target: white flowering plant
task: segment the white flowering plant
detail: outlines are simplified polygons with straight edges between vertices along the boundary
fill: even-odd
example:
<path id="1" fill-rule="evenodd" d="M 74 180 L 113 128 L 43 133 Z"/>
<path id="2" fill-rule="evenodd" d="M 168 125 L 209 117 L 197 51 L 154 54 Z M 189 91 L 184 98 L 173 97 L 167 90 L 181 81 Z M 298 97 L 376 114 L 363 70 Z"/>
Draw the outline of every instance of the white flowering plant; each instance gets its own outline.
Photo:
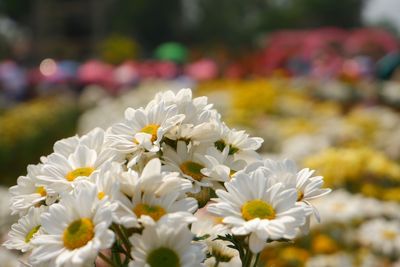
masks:
<path id="1" fill-rule="evenodd" d="M 324 189 L 322 176 L 313 176 L 313 171 L 306 169 L 298 170 L 293 161 L 287 160 L 280 161 L 264 160 L 256 151 L 262 144 L 263 140 L 226 126 L 217 112 L 205 97 L 193 98 L 191 89 L 183 89 L 175 93 L 171 91 L 160 93 L 144 108 L 128 108 L 125 112 L 125 119 L 105 131 L 97 128 L 82 136 L 75 136 L 55 142 L 53 153 L 40 159 L 40 164 L 28 166 L 27 175 L 19 177 L 16 185 L 10 188 L 12 213 L 20 216 L 18 222 L 14 224 L 4 245 L 10 249 L 16 249 L 29 254 L 27 264 L 34 266 L 92 266 L 96 265 L 165 267 L 176 266 L 257 266 L 260 253 L 271 241 L 290 241 L 300 234 L 308 231 L 311 216 L 319 217 L 317 211 L 309 201 L 329 193 L 331 189 Z"/>

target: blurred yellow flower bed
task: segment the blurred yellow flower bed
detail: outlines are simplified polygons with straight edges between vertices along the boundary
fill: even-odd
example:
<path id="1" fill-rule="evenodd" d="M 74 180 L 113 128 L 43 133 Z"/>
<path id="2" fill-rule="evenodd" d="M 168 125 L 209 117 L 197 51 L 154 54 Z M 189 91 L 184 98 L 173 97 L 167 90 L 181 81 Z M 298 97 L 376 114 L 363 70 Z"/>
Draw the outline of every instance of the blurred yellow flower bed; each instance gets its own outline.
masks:
<path id="1" fill-rule="evenodd" d="M 391 108 L 376 104 L 372 105 L 367 101 L 356 101 L 353 97 L 355 93 L 342 94 L 339 102 L 337 90 L 345 92 L 347 88 L 337 88 L 340 84 L 333 86 L 323 83 L 277 78 L 272 79 L 238 80 L 220 80 L 205 82 L 198 86 L 198 95 L 206 94 L 224 103 L 226 120 L 232 125 L 241 127 L 245 126 L 255 135 L 262 137 L 265 141 L 262 148 L 263 152 L 281 157 L 293 158 L 300 164 L 317 170 L 318 174 L 323 175 L 328 186 L 338 188 L 345 188 L 351 192 L 363 194 L 385 200 L 393 200 L 400 201 L 400 115 Z M 363 90 L 362 86 L 353 91 Z"/>
<path id="2" fill-rule="evenodd" d="M 24 172 L 27 164 L 36 162 L 41 155 L 45 155 L 52 148 L 52 144 L 57 140 L 74 134 L 76 121 L 78 117 L 78 109 L 72 100 L 65 97 L 49 97 L 34 100 L 21 104 L 7 111 L 0 115 L 0 183 L 9 185 L 15 183 L 16 178 Z"/>
<path id="3" fill-rule="evenodd" d="M 260 79 L 240 81 L 238 80 L 218 80 L 201 83 L 198 87 L 198 95 L 207 94 L 211 94 L 216 91 L 223 91 L 228 92 L 231 96 L 231 105 L 232 109 L 228 119 L 233 123 L 253 126 L 261 116 L 266 114 L 290 117 L 308 116 L 317 111 L 320 116 L 332 116 L 340 113 L 340 106 L 333 101 L 318 101 L 311 96 L 309 88 L 301 84 L 299 85 L 293 84 L 291 80 L 281 79 Z"/>
<path id="4" fill-rule="evenodd" d="M 305 158 L 303 161 L 304 165 L 309 166 L 310 168 L 318 170 L 320 174 L 324 176 L 325 180 L 327 186 L 331 186 L 337 188 L 346 188 L 352 192 L 360 192 L 365 195 L 385 200 L 393 200 L 400 201 L 400 166 L 397 162 L 390 159 L 381 152 L 372 149 L 367 147 L 360 147 L 358 148 L 330 148 Z"/>

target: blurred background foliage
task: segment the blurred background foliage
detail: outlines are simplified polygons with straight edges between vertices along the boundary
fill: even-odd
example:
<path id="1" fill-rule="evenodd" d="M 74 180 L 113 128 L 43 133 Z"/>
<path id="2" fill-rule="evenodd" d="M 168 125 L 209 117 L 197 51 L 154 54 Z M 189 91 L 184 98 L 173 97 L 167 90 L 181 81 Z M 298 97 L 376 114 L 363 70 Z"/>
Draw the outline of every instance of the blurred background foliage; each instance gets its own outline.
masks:
<path id="1" fill-rule="evenodd" d="M 9 186 L 15 184 L 15 177 L 21 174 L 21 170 L 26 169 L 27 162 L 34 164 L 39 163 L 40 156 L 49 154 L 52 150 L 54 143 L 61 138 L 74 135 L 79 114 L 78 108 L 73 99 L 65 97 L 55 97 L 39 98 L 20 104 L 14 108 L 3 112 L 0 117 L 0 180 L 2 184 Z"/>
<path id="2" fill-rule="evenodd" d="M 35 55 L 74 57 L 79 60 L 93 55 L 93 51 L 100 51 L 92 48 L 100 41 L 118 35 L 134 39 L 144 47 L 143 56 L 147 56 L 158 44 L 172 40 L 181 42 L 187 45 L 207 46 L 224 44 L 232 49 L 254 46 L 263 34 L 279 29 L 290 28 L 307 28 L 327 26 L 336 26 L 344 28 L 353 28 L 361 25 L 361 12 L 366 0 L 329 1 L 311 0 L 250 0 L 246 1 L 238 0 L 192 0 L 188 1 L 180 0 L 169 0 L 165 1 L 151 0 L 86 0 L 82 1 L 72 0 L 39 0 L 35 1 L 25 0 L 1 0 L 0 5 L 0 12 L 18 23 L 21 28 L 25 29 L 29 28 L 33 41 L 37 43 L 33 48 L 37 50 Z M 52 39 L 49 45 L 49 35 Z M 66 47 L 65 42 L 71 44 Z M 80 46 L 75 45 L 78 41 Z"/>

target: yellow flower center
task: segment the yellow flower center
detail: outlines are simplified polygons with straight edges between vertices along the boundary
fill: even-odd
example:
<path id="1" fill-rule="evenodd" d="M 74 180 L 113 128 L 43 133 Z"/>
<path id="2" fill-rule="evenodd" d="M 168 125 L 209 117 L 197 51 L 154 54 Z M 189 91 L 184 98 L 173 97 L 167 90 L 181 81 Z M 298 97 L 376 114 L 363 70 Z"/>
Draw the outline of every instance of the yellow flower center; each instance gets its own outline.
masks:
<path id="1" fill-rule="evenodd" d="M 275 218 L 275 211 L 271 205 L 259 199 L 254 199 L 256 200 L 251 200 L 247 202 L 243 205 L 241 209 L 242 213 L 242 217 L 247 221 L 257 218 L 262 219 L 267 219 L 271 220 Z"/>
<path id="2" fill-rule="evenodd" d="M 151 267 L 177 267 L 181 266 L 179 257 L 176 252 L 169 248 L 165 247 L 160 247 L 150 252 L 148 256 L 147 257 L 147 264 Z"/>
<path id="3" fill-rule="evenodd" d="M 97 196 L 99 200 L 102 200 L 105 196 L 106 195 L 105 192 L 101 191 L 102 192 L 99 192 Z"/>
<path id="4" fill-rule="evenodd" d="M 30 230 L 25 237 L 25 243 L 29 243 L 30 241 L 33 237 L 38 231 L 40 229 L 41 225 L 39 225 L 35 227 Z"/>
<path id="5" fill-rule="evenodd" d="M 40 187 L 37 187 L 35 192 L 39 194 L 43 197 L 47 195 L 47 193 L 44 187 L 42 186 L 38 186 Z"/>
<path id="6" fill-rule="evenodd" d="M 90 218 L 81 218 L 71 223 L 64 231 L 63 238 L 64 246 L 70 250 L 71 250 L 85 246 L 89 241 L 93 239 L 94 235 L 94 226 Z"/>
<path id="7" fill-rule="evenodd" d="M 386 230 L 384 231 L 383 232 L 383 237 L 388 240 L 393 240 L 395 239 L 397 235 L 396 232 L 390 230 Z"/>
<path id="8" fill-rule="evenodd" d="M 303 266 L 303 263 L 307 261 L 310 256 L 310 253 L 306 250 L 298 248 L 292 247 L 286 247 L 288 248 L 284 248 L 280 255 L 285 262 L 290 262 L 290 263 L 294 262 L 295 263 L 300 263 L 292 266 Z"/>
<path id="9" fill-rule="evenodd" d="M 147 215 L 154 219 L 152 220 L 158 221 L 162 216 L 166 214 L 166 213 L 165 209 L 161 207 L 156 205 L 152 206 L 142 203 L 140 203 L 135 206 L 133 210 L 135 214 L 139 217 L 142 215 Z"/>
<path id="10" fill-rule="evenodd" d="M 150 134 L 152 136 L 151 139 L 152 142 L 156 141 L 158 136 L 157 137 L 157 132 L 160 126 L 161 125 L 154 124 L 150 124 L 148 125 L 147 125 L 140 130 L 140 132 Z"/>
<path id="11" fill-rule="evenodd" d="M 223 219 L 225 218 L 221 217 L 214 217 L 213 222 L 216 224 L 223 224 Z"/>
<path id="12" fill-rule="evenodd" d="M 338 248 L 335 241 L 330 237 L 326 235 L 320 234 L 322 235 L 317 235 L 314 239 L 312 245 L 313 250 L 318 254 L 327 254 L 335 252 Z"/>
<path id="13" fill-rule="evenodd" d="M 66 179 L 71 182 L 75 180 L 77 177 L 82 176 L 90 176 L 90 175 L 94 170 L 94 168 L 90 167 L 81 167 L 83 168 L 78 168 L 68 173 L 67 172 Z"/>
<path id="14" fill-rule="evenodd" d="M 204 176 L 201 172 L 201 168 L 202 170 L 204 167 L 204 166 L 195 162 L 191 161 L 186 161 L 180 165 L 180 168 L 183 173 L 191 177 L 195 180 L 197 181 L 201 181 Z"/>
<path id="15" fill-rule="evenodd" d="M 301 201 L 304 197 L 304 192 L 300 191 L 302 190 L 297 190 L 297 201 Z"/>

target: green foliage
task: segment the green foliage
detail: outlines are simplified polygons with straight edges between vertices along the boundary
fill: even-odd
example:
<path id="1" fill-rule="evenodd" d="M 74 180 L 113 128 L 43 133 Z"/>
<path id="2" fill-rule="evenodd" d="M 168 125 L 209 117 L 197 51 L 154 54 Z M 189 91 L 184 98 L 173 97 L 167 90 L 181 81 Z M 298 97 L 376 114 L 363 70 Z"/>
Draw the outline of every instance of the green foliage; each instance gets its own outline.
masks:
<path id="1" fill-rule="evenodd" d="M 26 174 L 26 166 L 29 164 L 35 164 L 39 162 L 41 156 L 51 153 L 54 142 L 60 139 L 73 135 L 75 131 L 75 126 L 79 113 L 76 105 L 70 101 L 53 97 L 51 98 L 34 100 L 30 102 L 24 103 L 0 115 L 0 183 L 4 185 L 14 185 L 18 176 Z"/>

